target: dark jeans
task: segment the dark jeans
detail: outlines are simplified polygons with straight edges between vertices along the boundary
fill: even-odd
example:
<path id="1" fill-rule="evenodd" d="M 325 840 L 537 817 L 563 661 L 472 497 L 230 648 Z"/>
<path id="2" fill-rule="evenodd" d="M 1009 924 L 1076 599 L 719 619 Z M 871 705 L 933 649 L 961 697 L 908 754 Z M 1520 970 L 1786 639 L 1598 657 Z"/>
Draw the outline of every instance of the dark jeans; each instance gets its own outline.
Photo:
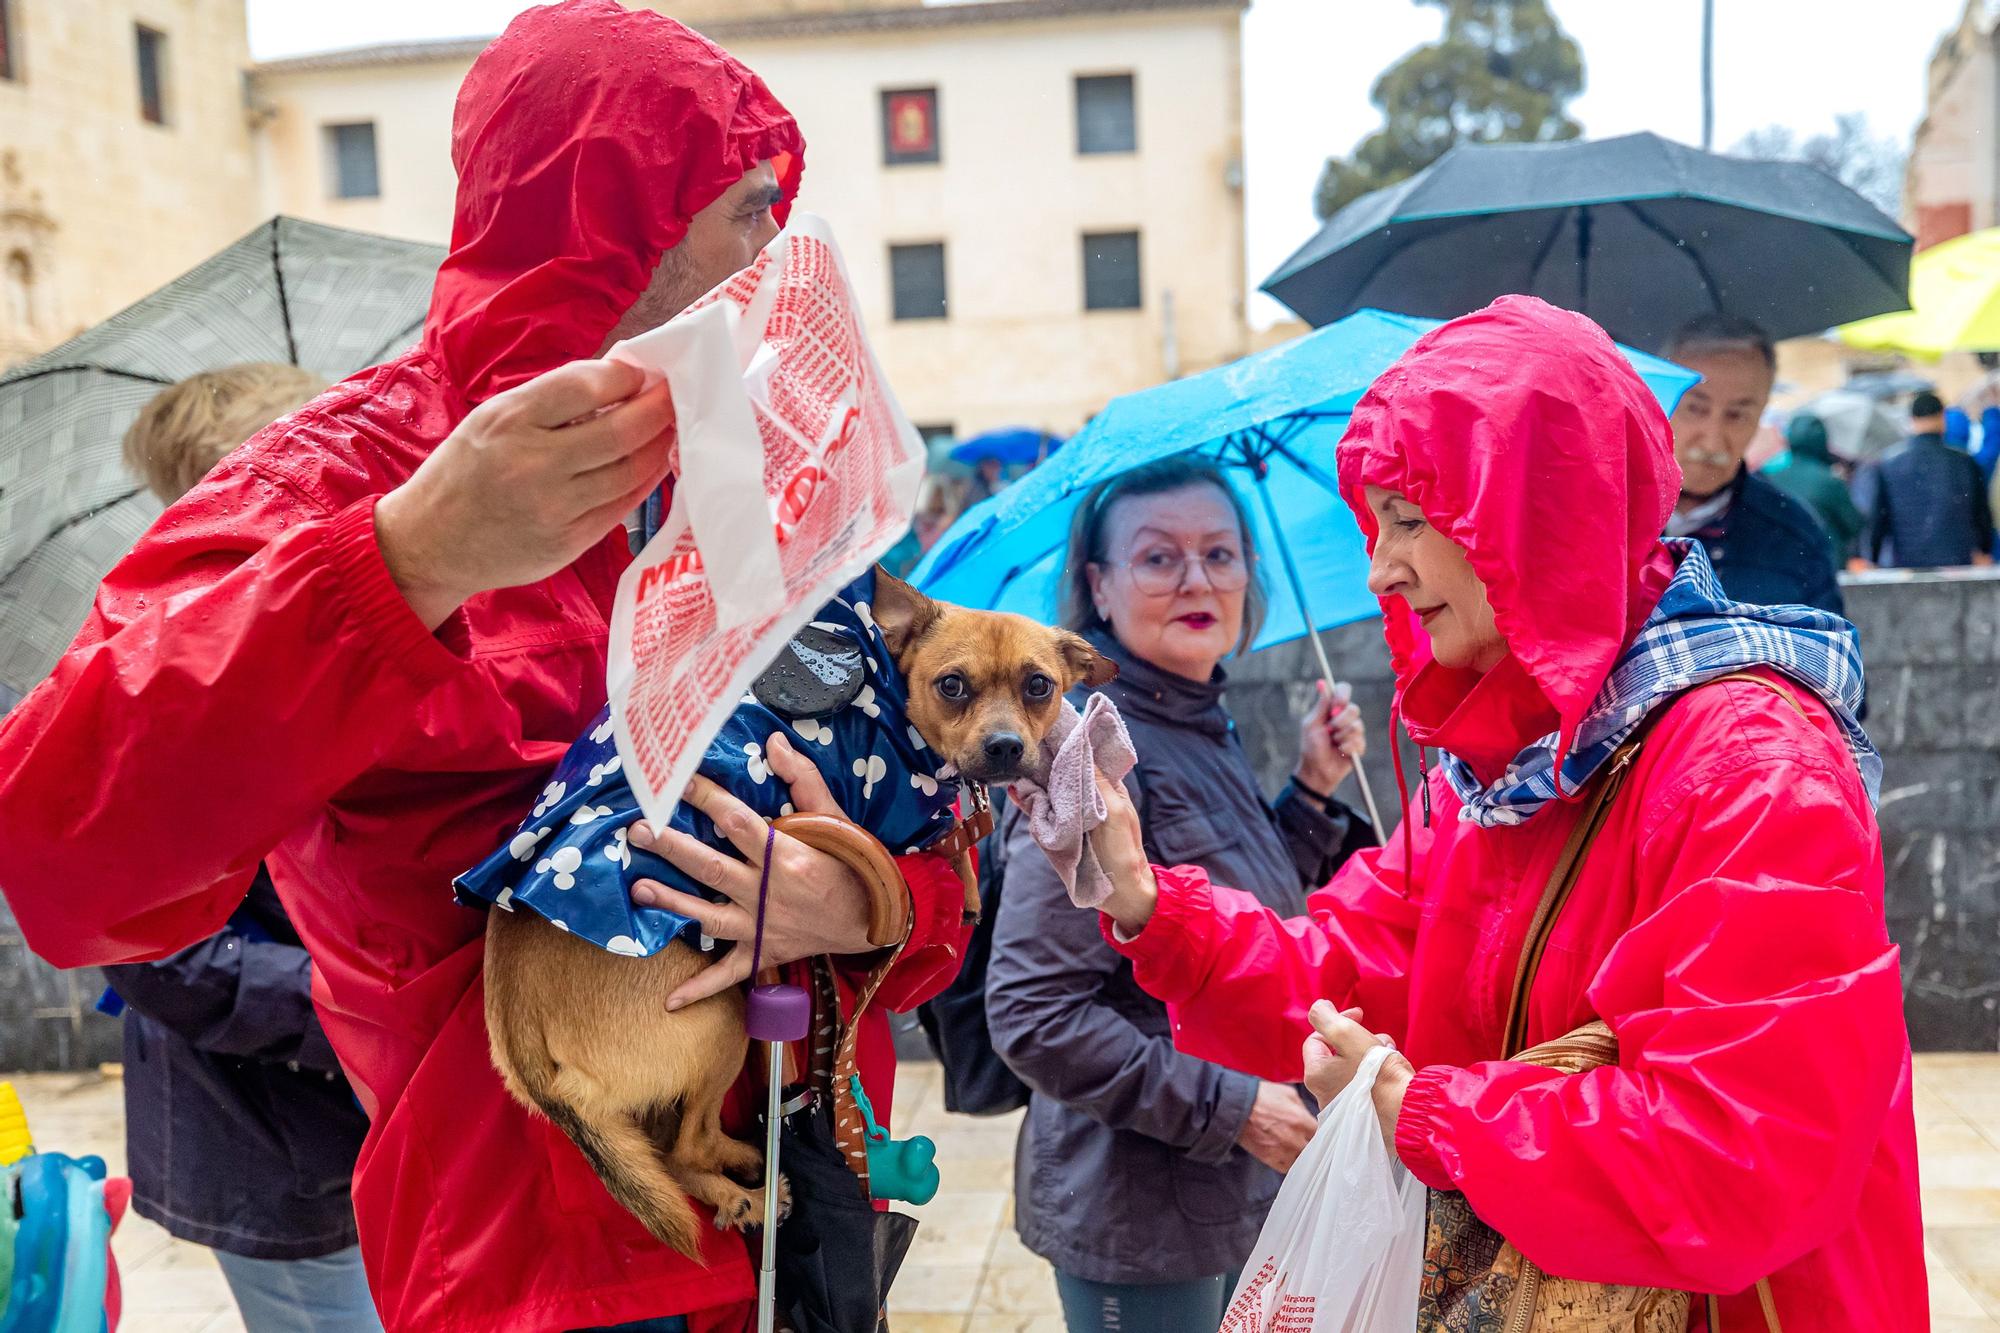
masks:
<path id="1" fill-rule="evenodd" d="M 687 1324 L 684 1316 L 669 1316 L 592 1329 L 575 1330 L 571 1333 L 687 1333 Z"/>
<path id="2" fill-rule="evenodd" d="M 1215 1333 L 1239 1276 L 1234 1273 L 1176 1283 L 1154 1284 L 1110 1284 L 1089 1281 L 1057 1270 L 1056 1279 L 1068 1333 Z"/>

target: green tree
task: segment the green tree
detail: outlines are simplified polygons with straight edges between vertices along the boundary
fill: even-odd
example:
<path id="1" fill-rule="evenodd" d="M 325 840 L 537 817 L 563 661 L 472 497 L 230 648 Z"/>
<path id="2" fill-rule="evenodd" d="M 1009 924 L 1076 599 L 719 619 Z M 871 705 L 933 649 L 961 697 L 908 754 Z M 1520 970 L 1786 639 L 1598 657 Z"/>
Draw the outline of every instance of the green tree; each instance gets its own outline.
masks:
<path id="1" fill-rule="evenodd" d="M 1364 139 L 1347 159 L 1328 158 L 1316 191 L 1315 209 L 1323 219 L 1364 193 L 1404 180 L 1427 166 L 1458 142 L 1542 142 L 1576 138 L 1582 127 L 1565 113 L 1564 104 L 1583 90 L 1584 74 L 1580 50 L 1549 11 L 1547 0 L 1415 0 L 1445 11 L 1442 39 L 1417 48 L 1378 77 L 1370 98 L 1384 113 L 1384 126 Z"/>

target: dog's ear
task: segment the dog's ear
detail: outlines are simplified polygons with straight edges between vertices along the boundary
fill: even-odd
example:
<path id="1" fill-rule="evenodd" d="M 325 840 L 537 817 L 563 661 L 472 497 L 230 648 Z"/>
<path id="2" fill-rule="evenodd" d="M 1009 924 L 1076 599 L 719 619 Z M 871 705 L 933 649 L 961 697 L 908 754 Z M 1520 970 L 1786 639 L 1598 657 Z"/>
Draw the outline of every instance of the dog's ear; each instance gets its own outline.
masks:
<path id="1" fill-rule="evenodd" d="M 1061 639 L 1061 650 L 1072 675 L 1071 688 L 1079 684 L 1094 688 L 1109 682 L 1117 677 L 1118 669 L 1115 663 L 1095 650 L 1087 640 L 1076 634 L 1065 632 Z"/>
<path id="2" fill-rule="evenodd" d="M 892 655 L 900 659 L 909 646 L 925 633 L 942 614 L 942 608 L 908 584 L 894 577 L 878 565 L 876 569 L 874 598 L 870 608 L 872 617 L 882 634 Z"/>

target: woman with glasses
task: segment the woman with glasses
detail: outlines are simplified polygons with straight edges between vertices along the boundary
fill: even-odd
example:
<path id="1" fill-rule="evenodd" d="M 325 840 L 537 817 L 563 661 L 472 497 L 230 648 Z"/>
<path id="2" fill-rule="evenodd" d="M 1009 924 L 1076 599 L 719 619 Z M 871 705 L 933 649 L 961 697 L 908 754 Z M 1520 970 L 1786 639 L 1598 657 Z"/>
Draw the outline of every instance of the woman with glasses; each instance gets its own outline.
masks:
<path id="1" fill-rule="evenodd" d="M 1090 914 L 1078 912 L 1016 813 L 1008 811 L 986 1005 L 995 1049 L 1033 1091 L 1016 1159 L 1015 1224 L 1026 1247 L 1053 1262 L 1069 1332 L 1212 1333 L 1281 1179 L 1316 1127 L 1297 1088 L 1252 1077 L 1175 1051 L 1166 1006 L 1143 993 Z M 1324 690 L 1302 720 L 1299 765 L 1277 800 L 1266 802 L 1223 703 L 1222 660 L 1254 640 L 1264 607 L 1248 525 L 1240 500 L 1213 466 L 1172 458 L 1104 483 L 1085 500 L 1072 527 L 1065 577 L 1065 620 L 1119 666 L 1119 678 L 1105 687 L 1129 726 L 1139 759 L 1130 781 L 1156 861 L 1199 864 L 1223 882 L 1244 886 L 1279 915 L 1295 915 L 1354 849 L 1374 843 L 1366 821 L 1331 796 L 1365 748 L 1359 710 Z"/>

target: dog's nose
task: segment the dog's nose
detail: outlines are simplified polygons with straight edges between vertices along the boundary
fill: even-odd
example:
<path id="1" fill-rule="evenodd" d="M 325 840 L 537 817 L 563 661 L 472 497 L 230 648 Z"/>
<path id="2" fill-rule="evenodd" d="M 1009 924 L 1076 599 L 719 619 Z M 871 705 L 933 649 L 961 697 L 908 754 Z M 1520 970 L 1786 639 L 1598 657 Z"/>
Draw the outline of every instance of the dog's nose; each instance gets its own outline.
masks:
<path id="1" fill-rule="evenodd" d="M 988 761 L 997 766 L 1011 767 L 1020 763 L 1025 751 L 1025 744 L 1018 734 L 1001 732 L 988 735 L 983 744 L 983 750 Z"/>

